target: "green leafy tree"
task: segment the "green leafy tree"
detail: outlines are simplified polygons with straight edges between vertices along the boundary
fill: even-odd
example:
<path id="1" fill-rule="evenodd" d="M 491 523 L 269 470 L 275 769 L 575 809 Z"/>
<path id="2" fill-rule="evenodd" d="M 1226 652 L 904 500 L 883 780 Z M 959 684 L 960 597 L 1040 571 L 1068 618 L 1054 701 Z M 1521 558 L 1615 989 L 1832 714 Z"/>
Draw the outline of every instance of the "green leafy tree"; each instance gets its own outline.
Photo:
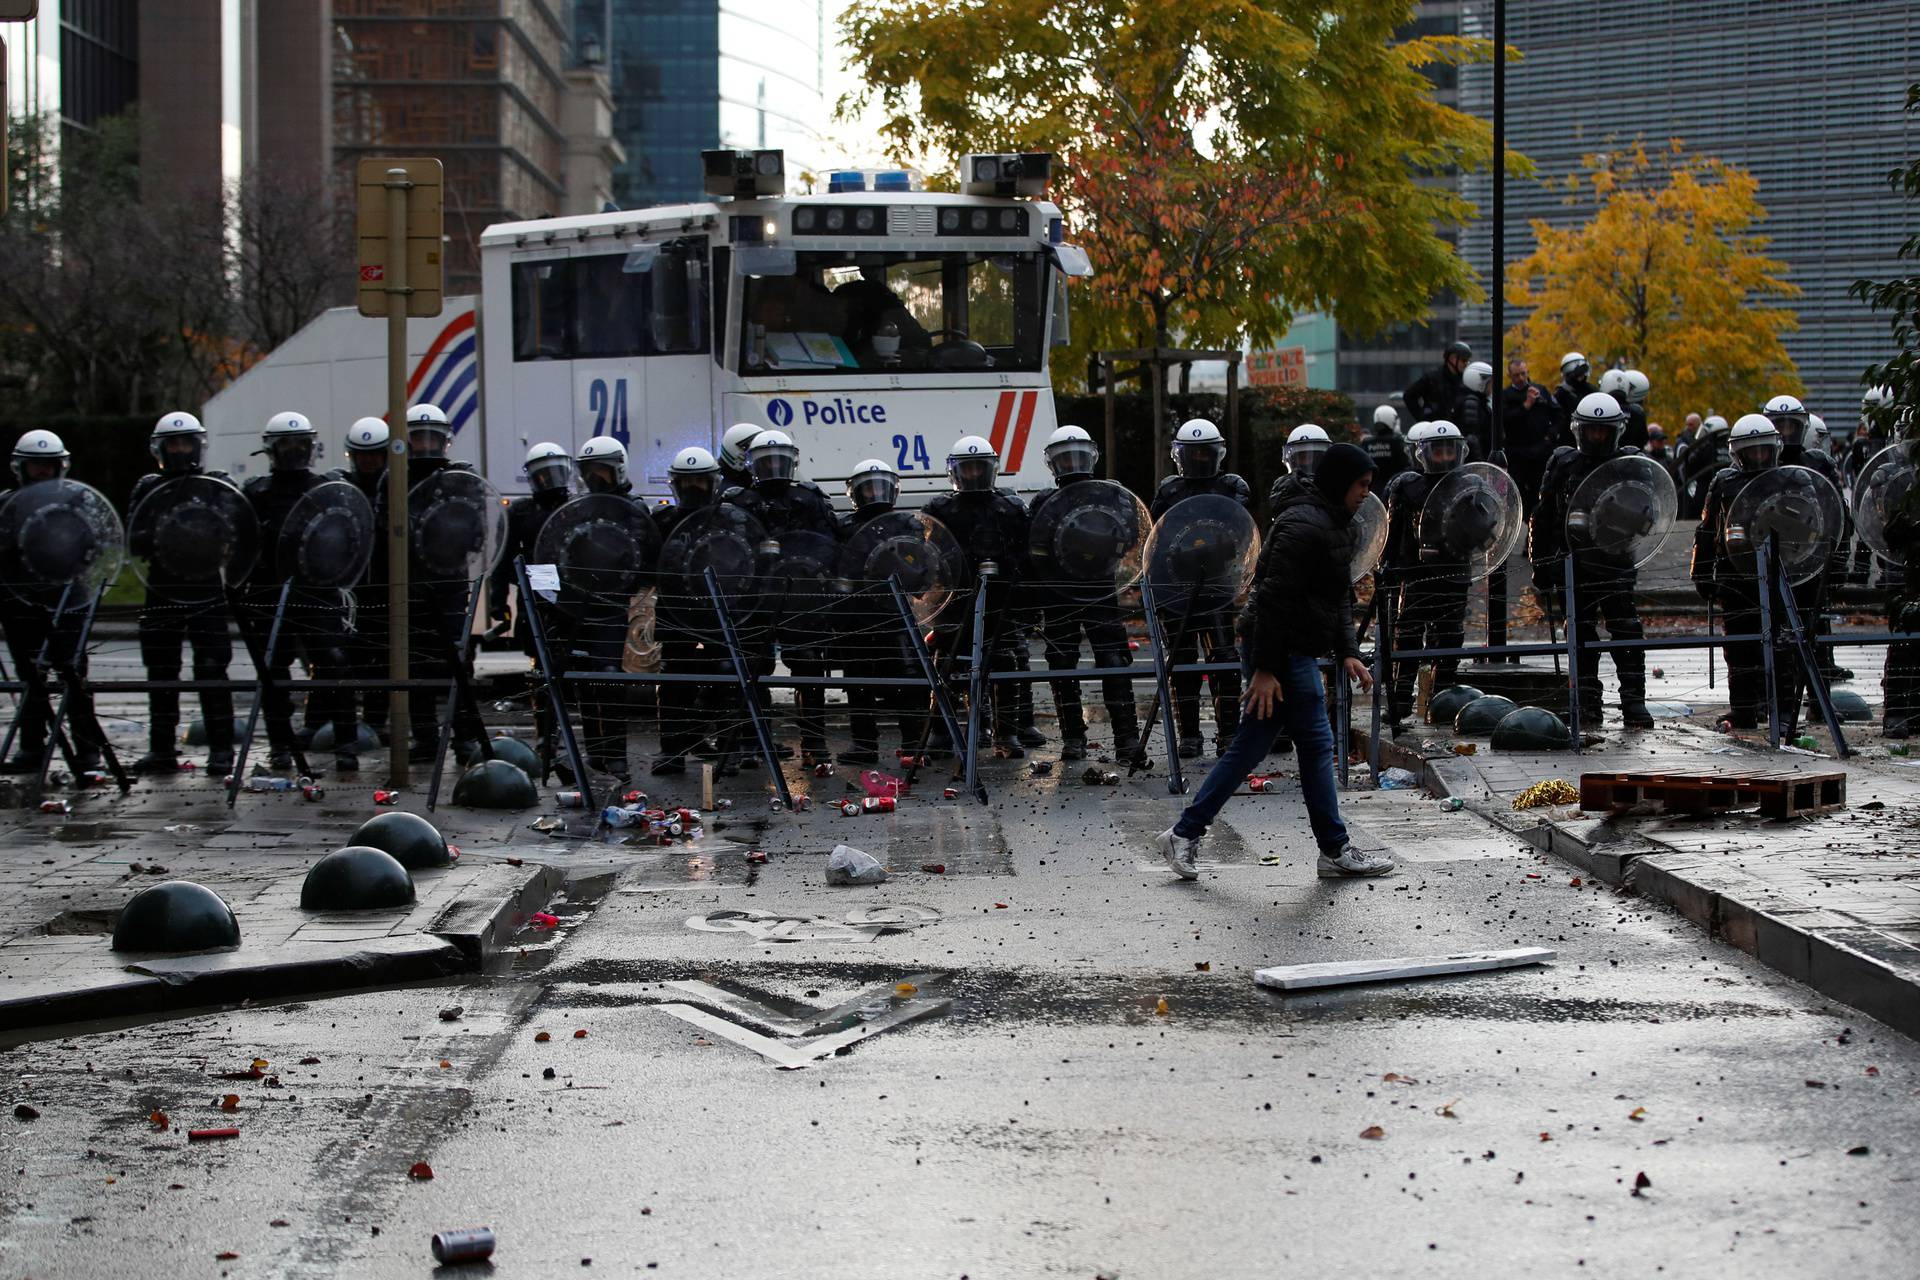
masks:
<path id="1" fill-rule="evenodd" d="M 1870 386 L 1883 386 L 1891 390 L 1891 401 L 1872 411 L 1875 419 L 1891 436 L 1903 431 L 1920 453 L 1920 434 L 1913 425 L 1920 422 L 1920 274 L 1910 274 L 1883 281 L 1860 280 L 1851 285 L 1850 294 L 1878 311 L 1890 312 L 1889 323 L 1894 355 L 1864 371 L 1863 382 Z M 1914 202 L 1916 213 L 1920 213 L 1920 156 L 1888 172 L 1888 185 Z M 1920 273 L 1920 230 L 1901 243 L 1896 258 L 1914 264 Z M 1920 82 L 1909 88 L 1906 106 L 1908 113 L 1920 119 Z M 1920 523 L 1920 496 L 1909 496 L 1914 520 Z"/>
<path id="2" fill-rule="evenodd" d="M 1491 136 L 1485 124 L 1436 102 L 1423 68 L 1489 57 L 1485 43 L 1444 37 L 1395 40 L 1416 6 L 1399 0 L 1085 0 L 1075 5 L 1037 5 L 1019 0 L 857 0 L 842 19 L 846 40 L 866 86 L 841 104 L 843 115 L 878 106 L 889 146 L 902 159 L 1015 149 L 1056 151 L 1067 171 L 1056 192 L 1075 236 L 1093 255 L 1097 276 L 1076 298 L 1074 345 L 1082 351 L 1123 346 L 1272 342 L 1301 310 L 1324 309 L 1359 333 L 1422 316 L 1443 290 L 1479 297 L 1472 275 L 1442 233 L 1472 214 L 1451 184 L 1426 179 L 1487 161 Z"/>

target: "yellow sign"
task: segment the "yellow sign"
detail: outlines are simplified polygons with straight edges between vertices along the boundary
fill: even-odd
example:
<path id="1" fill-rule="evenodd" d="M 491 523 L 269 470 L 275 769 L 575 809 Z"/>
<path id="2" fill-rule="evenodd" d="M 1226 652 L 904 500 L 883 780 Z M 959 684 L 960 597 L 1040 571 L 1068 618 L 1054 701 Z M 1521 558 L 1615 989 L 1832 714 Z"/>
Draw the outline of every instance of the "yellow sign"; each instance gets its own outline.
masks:
<path id="1" fill-rule="evenodd" d="M 362 157 L 357 168 L 357 233 L 359 252 L 356 286 L 359 313 L 371 317 L 386 317 L 399 264 L 390 260 L 389 181 L 398 181 L 405 194 L 405 259 L 406 315 L 417 318 L 439 315 L 443 305 L 443 165 L 437 158 Z"/>

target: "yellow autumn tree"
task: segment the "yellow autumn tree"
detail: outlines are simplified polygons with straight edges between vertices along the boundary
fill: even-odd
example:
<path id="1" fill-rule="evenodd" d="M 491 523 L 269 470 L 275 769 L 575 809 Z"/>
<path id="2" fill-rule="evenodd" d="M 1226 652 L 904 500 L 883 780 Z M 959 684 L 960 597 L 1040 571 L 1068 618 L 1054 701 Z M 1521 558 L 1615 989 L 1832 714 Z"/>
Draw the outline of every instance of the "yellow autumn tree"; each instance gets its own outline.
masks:
<path id="1" fill-rule="evenodd" d="M 1648 414 L 1653 421 L 1677 424 L 1688 412 L 1737 414 L 1755 409 L 1771 394 L 1802 392 L 1802 384 L 1781 336 L 1798 328 L 1795 314 L 1785 303 L 1801 291 L 1786 279 L 1787 265 L 1767 255 L 1768 240 L 1753 230 L 1765 217 L 1756 179 L 1741 167 L 1711 157 L 1689 156 L 1676 138 L 1663 153 L 1650 154 L 1644 146 L 1587 156 L 1581 173 L 1565 178 L 1566 206 L 1588 214 L 1583 222 L 1559 227 L 1535 220 L 1536 249 L 1507 270 L 1507 302 L 1528 312 L 1508 337 L 1543 374 L 1556 369 L 1564 351 L 1580 350 L 1598 372 L 1620 360 L 1646 373 L 1652 384 Z"/>

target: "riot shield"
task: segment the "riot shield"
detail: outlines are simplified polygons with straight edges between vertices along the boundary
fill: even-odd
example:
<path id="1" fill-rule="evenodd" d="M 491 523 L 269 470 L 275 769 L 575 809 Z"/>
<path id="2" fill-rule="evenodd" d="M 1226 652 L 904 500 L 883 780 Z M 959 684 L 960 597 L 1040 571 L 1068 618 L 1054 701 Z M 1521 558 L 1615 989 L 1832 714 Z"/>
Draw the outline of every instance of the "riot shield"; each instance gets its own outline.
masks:
<path id="1" fill-rule="evenodd" d="M 768 601 L 763 623 L 775 628 L 780 639 L 787 645 L 811 645 L 825 642 L 832 636 L 836 621 L 836 604 L 845 597 L 838 573 L 840 545 L 835 538 L 819 532 L 793 531 L 770 538 L 763 548 L 764 580 Z"/>
<path id="2" fill-rule="evenodd" d="M 1029 545 L 1035 587 L 1043 593 L 1085 603 L 1109 600 L 1137 583 L 1142 573 L 1146 537 L 1153 523 L 1146 507 L 1133 493 L 1111 480 L 1087 479 L 1055 491 L 1047 497 L 1029 526 Z"/>
<path id="3" fill-rule="evenodd" d="M 1215 612 L 1229 608 L 1244 599 L 1259 553 L 1259 535 L 1251 515 L 1234 499 L 1209 493 L 1188 498 L 1171 506 L 1156 523 L 1145 548 L 1145 574 L 1152 587 L 1157 608 L 1174 615 Z"/>
<path id="4" fill-rule="evenodd" d="M 1860 539 L 1880 560 L 1891 565 L 1904 565 L 1904 538 L 1898 546 L 1889 535 L 1889 527 L 1897 518 L 1914 484 L 1915 468 L 1910 445 L 1903 442 L 1886 448 L 1873 455 L 1862 468 L 1853 488 L 1853 518 Z"/>
<path id="5" fill-rule="evenodd" d="M 667 625 L 700 639 L 717 642 L 724 638 L 705 583 L 705 570 L 712 569 L 722 597 L 737 626 L 754 616 L 764 605 L 763 577 L 767 566 L 763 545 L 769 540 L 761 523 L 743 508 L 732 503 L 714 503 L 695 512 L 683 520 L 662 545 L 659 561 L 659 613 Z"/>
<path id="6" fill-rule="evenodd" d="M 1385 549 L 1388 536 L 1388 513 L 1383 501 L 1370 491 L 1359 508 L 1351 517 L 1356 533 L 1355 547 L 1349 568 L 1350 582 L 1357 583 L 1376 569 Z"/>
<path id="7" fill-rule="evenodd" d="M 324 589 L 353 587 L 363 577 L 373 551 L 375 533 L 372 509 L 364 495 L 351 483 L 337 480 L 320 483 L 302 495 L 284 521 L 276 552 L 276 564 L 282 576 L 303 587 Z"/>
<path id="8" fill-rule="evenodd" d="M 1608 460 L 1595 469 L 1575 488 L 1566 513 L 1566 542 L 1583 558 L 1625 571 L 1635 570 L 1652 558 L 1662 545 L 1678 513 L 1678 494 L 1669 472 L 1645 454 L 1628 454 Z"/>
<path id="9" fill-rule="evenodd" d="M 114 581 L 125 559 L 123 527 L 110 502 L 98 491 L 77 481 L 63 478 L 30 484 L 12 494 L 0 509 L 0 575 L 9 591 L 19 599 L 45 608 L 55 608 L 67 586 L 75 589 L 70 605 L 83 608 L 93 593 Z"/>
<path id="10" fill-rule="evenodd" d="M 427 583 L 476 580 L 490 573 L 504 550 L 506 527 L 505 506 L 497 489 L 475 471 L 447 468 L 434 473 L 409 490 L 410 556 Z"/>
<path id="11" fill-rule="evenodd" d="M 580 496 L 559 507 L 545 523 L 535 543 L 534 561 L 554 565 L 562 587 L 559 604 L 570 611 L 598 602 L 621 607 L 649 581 L 661 547 L 658 530 L 646 510 L 633 499 L 621 495 L 602 493 Z"/>
<path id="12" fill-rule="evenodd" d="M 260 550 L 260 529 L 251 507 L 239 489 L 230 482 L 202 474 L 173 477 L 154 487 L 129 514 L 127 524 L 128 550 L 149 597 L 177 603 L 204 603 L 222 598 L 228 585 L 242 581 L 253 567 Z"/>
<path id="13" fill-rule="evenodd" d="M 1771 535 L 1775 544 L 1777 562 L 1788 583 L 1795 586 L 1818 576 L 1844 526 L 1841 500 L 1835 487 L 1823 475 L 1801 466 L 1785 466 L 1762 472 L 1742 488 L 1725 516 L 1725 545 L 1738 566 L 1750 570 L 1756 567 L 1755 552 Z"/>
<path id="14" fill-rule="evenodd" d="M 1478 580 L 1506 562 L 1523 536 L 1523 508 L 1517 484 L 1506 470 L 1486 462 L 1470 462 L 1444 475 L 1432 488 L 1420 514 L 1420 558 L 1426 564 L 1449 566 L 1465 565 L 1468 580 Z"/>
<path id="15" fill-rule="evenodd" d="M 932 623 L 951 598 L 954 587 L 964 576 L 965 556 L 958 542 L 946 525 L 924 512 L 894 510 L 861 524 L 839 551 L 839 576 L 846 590 L 895 578 L 906 597 L 916 621 L 923 627 Z"/>

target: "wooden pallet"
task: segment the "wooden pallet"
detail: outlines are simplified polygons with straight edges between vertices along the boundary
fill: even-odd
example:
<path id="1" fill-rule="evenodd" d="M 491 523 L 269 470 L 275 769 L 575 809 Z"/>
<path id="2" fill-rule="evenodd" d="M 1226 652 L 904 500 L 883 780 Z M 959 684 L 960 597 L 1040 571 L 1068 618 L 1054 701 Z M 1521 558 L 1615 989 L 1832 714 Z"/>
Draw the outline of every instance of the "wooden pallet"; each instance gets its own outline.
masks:
<path id="1" fill-rule="evenodd" d="M 1668 813 L 1724 812 L 1757 806 L 1762 816 L 1770 818 L 1802 817 L 1846 808 L 1846 773 L 1800 773 L 1780 771 L 1741 773 L 1593 773 L 1580 775 L 1582 810 L 1612 810 L 1629 808 L 1646 801 L 1657 802 Z"/>

